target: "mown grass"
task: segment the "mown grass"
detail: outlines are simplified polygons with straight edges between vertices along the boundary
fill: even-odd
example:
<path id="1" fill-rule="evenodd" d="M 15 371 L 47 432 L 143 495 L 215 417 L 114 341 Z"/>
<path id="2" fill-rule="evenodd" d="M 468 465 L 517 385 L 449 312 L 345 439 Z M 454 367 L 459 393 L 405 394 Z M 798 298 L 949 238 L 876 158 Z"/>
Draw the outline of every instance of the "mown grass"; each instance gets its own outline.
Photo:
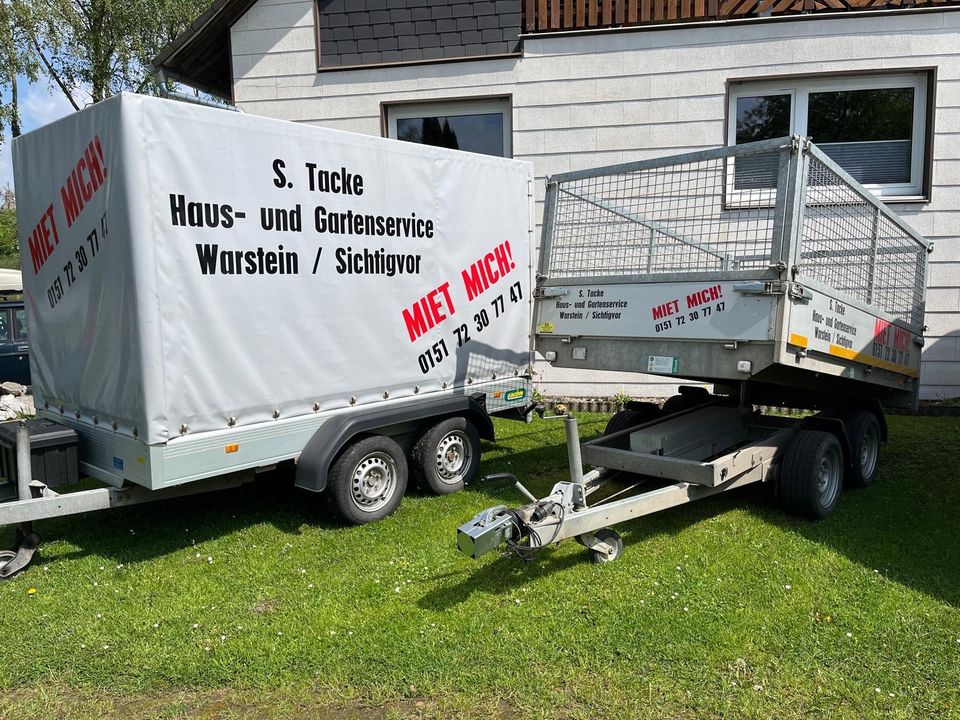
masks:
<path id="1" fill-rule="evenodd" d="M 519 717 L 570 718 L 719 717 L 773 718 L 960 717 L 960 419 L 893 417 L 878 486 L 846 493 L 835 516 L 817 524 L 785 517 L 763 487 L 739 491 L 620 526 L 626 549 L 617 563 L 596 567 L 573 541 L 550 549 L 530 565 L 502 555 L 471 561 L 455 551 L 455 527 L 489 504 L 522 502 L 508 484 L 478 484 L 457 495 L 440 498 L 412 493 L 395 516 L 372 526 L 346 527 L 314 496 L 270 486 L 37 524 L 45 542 L 38 564 L 1 588 L 0 717 Z M 483 472 L 512 471 L 539 495 L 566 473 L 561 424 L 539 421 L 529 426 L 498 422 L 498 443 L 485 451 Z M 607 418 L 583 416 L 582 435 L 598 434 Z"/>

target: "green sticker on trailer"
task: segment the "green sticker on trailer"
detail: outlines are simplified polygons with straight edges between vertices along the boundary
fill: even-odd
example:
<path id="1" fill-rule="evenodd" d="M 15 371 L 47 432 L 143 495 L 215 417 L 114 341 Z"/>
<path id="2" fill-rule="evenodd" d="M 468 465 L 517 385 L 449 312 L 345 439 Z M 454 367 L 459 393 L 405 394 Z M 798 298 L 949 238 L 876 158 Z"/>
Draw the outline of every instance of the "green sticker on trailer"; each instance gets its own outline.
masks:
<path id="1" fill-rule="evenodd" d="M 679 358 L 667 356 L 649 356 L 647 371 L 656 374 L 677 374 L 679 367 Z"/>

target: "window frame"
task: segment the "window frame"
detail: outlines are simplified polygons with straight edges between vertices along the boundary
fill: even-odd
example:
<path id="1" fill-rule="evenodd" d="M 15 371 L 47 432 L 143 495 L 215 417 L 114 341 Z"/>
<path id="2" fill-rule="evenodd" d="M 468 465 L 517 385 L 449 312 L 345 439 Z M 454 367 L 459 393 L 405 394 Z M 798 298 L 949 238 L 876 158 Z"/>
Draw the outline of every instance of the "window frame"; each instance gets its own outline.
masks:
<path id="1" fill-rule="evenodd" d="M 385 138 L 397 139 L 397 120 L 433 116 L 458 116 L 492 114 L 500 114 L 503 119 L 502 128 L 503 158 L 513 158 L 512 131 L 512 98 L 508 96 L 487 96 L 476 98 L 436 99 L 424 99 L 415 101 L 392 103 L 382 103 L 382 133 Z"/>
<path id="2" fill-rule="evenodd" d="M 913 130 L 911 141 L 910 183 L 863 184 L 866 188 L 886 202 L 927 200 L 929 193 L 930 161 L 929 141 L 932 136 L 932 121 L 933 109 L 930 102 L 932 79 L 929 68 L 882 73 L 823 75 L 807 75 L 769 79 L 753 79 L 732 80 L 728 82 L 726 132 L 727 146 L 736 146 L 737 99 L 744 97 L 783 94 L 791 95 L 791 134 L 807 135 L 810 93 L 851 90 L 909 88 L 914 89 Z M 755 205 L 758 198 L 757 191 L 735 191 L 731 197 L 745 197 L 752 192 L 750 205 Z M 771 189 L 769 193 L 771 202 L 775 192 Z"/>

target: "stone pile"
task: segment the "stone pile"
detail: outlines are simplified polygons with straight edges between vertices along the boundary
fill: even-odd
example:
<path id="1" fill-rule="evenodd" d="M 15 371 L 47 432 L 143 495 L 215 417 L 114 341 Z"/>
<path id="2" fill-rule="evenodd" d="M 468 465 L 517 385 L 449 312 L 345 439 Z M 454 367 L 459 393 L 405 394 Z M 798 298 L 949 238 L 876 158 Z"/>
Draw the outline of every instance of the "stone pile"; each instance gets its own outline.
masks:
<path id="1" fill-rule="evenodd" d="M 0 421 L 14 420 L 23 417 L 31 417 L 36 414 L 33 397 L 29 392 L 29 388 L 13 382 L 8 381 L 0 383 Z"/>

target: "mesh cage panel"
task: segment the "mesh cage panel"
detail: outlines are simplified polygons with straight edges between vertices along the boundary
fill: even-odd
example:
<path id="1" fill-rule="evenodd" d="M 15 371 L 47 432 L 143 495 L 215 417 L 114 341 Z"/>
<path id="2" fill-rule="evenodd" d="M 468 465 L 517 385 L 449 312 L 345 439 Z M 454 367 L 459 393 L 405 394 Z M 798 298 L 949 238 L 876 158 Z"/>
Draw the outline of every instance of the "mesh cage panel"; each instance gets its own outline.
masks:
<path id="1" fill-rule="evenodd" d="M 605 174 L 558 183 L 551 248 L 545 272 L 552 278 L 563 279 L 597 276 L 623 276 L 685 272 L 755 269 L 769 267 L 774 228 L 775 188 L 741 189 L 734 180 L 736 159 L 732 157 L 685 162 L 670 166 Z M 777 153 L 773 153 L 772 185 L 776 184 Z"/>
<path id="2" fill-rule="evenodd" d="M 922 325 L 926 250 L 921 244 L 846 183 L 844 179 L 815 157 L 810 156 L 804 200 L 803 222 L 799 258 L 802 274 L 862 302 L 884 311 L 914 326 Z"/>

